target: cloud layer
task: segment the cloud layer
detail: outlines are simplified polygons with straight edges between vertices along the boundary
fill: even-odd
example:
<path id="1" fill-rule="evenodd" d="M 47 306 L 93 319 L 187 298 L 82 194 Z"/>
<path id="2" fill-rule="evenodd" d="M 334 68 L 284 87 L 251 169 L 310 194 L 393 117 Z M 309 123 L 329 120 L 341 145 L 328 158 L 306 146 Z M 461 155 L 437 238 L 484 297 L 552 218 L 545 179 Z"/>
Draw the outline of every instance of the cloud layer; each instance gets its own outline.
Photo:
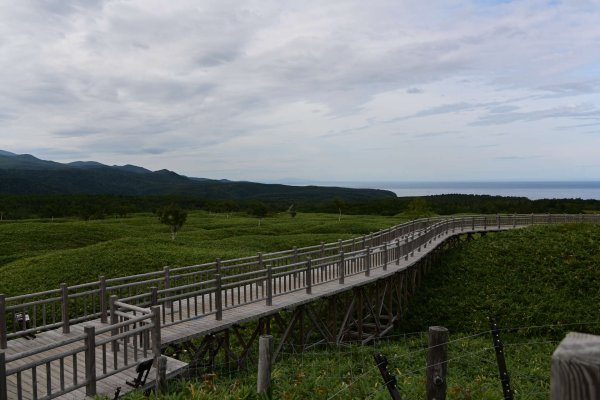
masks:
<path id="1" fill-rule="evenodd" d="M 192 176 L 235 179 L 268 180 L 289 177 L 329 180 L 600 179 L 600 29 L 600 7 L 596 1 L 443 1 L 425 4 L 421 1 L 325 1 L 158 0 L 0 1 L 0 149 L 64 161 L 92 159 L 106 163 L 135 163 L 152 169 L 167 168 Z"/>

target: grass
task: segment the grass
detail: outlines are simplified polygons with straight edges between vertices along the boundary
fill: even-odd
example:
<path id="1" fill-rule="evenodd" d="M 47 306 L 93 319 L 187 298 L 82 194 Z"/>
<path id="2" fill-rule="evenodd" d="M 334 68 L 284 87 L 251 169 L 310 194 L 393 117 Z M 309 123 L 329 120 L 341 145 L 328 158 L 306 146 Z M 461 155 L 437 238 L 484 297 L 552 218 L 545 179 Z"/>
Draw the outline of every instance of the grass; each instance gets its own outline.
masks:
<path id="1" fill-rule="evenodd" d="M 56 288 L 63 282 L 71 285 L 94 281 L 100 276 L 113 277 L 158 270 L 165 266 L 181 266 L 213 261 L 218 257 L 225 259 L 247 256 L 261 252 L 280 250 L 349 238 L 392 226 L 401 222 L 401 218 L 373 216 L 343 216 L 340 223 L 336 214 L 299 214 L 294 218 L 284 214 L 263 219 L 259 228 L 257 219 L 243 215 L 210 214 L 202 211 L 194 211 L 189 214 L 187 222 L 175 241 L 171 241 L 168 227 L 159 223 L 157 218 L 150 214 L 135 215 L 129 218 L 84 221 L 76 220 L 36 220 L 0 223 L 0 292 L 9 296 Z"/>
<path id="2" fill-rule="evenodd" d="M 404 399 L 424 398 L 425 377 L 426 331 L 429 325 L 442 325 L 450 328 L 448 395 L 449 399 L 499 399 L 502 395 L 491 338 L 487 332 L 489 315 L 495 317 L 502 328 L 516 328 L 501 333 L 515 398 L 531 400 L 547 399 L 549 394 L 551 355 L 566 332 L 572 330 L 600 333 L 600 320 L 597 315 L 600 294 L 597 289 L 600 283 L 600 226 L 574 224 L 551 226 L 540 226 L 485 236 L 448 251 L 409 304 L 409 310 L 395 336 L 370 346 L 331 347 L 298 355 L 288 355 L 275 364 L 273 374 L 273 399 L 389 399 L 372 357 L 374 351 L 380 351 L 388 357 L 390 368 L 397 375 L 400 391 Z M 255 393 L 256 374 L 254 365 L 249 370 L 238 373 L 223 371 L 214 379 L 181 380 L 172 382 L 169 391 L 160 399 L 259 399 Z M 134 392 L 127 399 L 141 400 L 140 394 Z"/>
<path id="3" fill-rule="evenodd" d="M 296 355 L 289 348 L 274 366 L 273 377 L 274 398 L 281 399 L 389 399 L 372 358 L 373 351 L 380 351 L 387 356 L 404 399 L 424 398 L 424 373 L 427 326 L 444 324 L 451 332 L 448 392 L 450 399 L 498 399 L 501 393 L 491 341 L 487 334 L 487 317 L 494 316 L 502 327 L 521 327 L 512 331 L 502 331 L 508 366 L 517 398 L 535 400 L 548 398 L 550 356 L 566 331 L 575 330 L 600 333 L 600 323 L 597 313 L 600 302 L 600 226 L 573 224 L 534 227 L 484 236 L 448 251 L 411 300 L 407 314 L 393 337 L 370 346 L 328 347 Z M 401 218 L 366 216 L 344 216 L 339 223 L 335 214 L 299 214 L 295 219 L 282 215 L 263 220 L 260 229 L 255 218 L 193 212 L 175 242 L 171 241 L 168 226 L 160 225 L 153 215 L 138 215 L 128 218 L 84 222 L 75 220 L 2 222 L 0 226 L 0 291 L 9 295 L 58 287 L 59 282 L 74 284 L 95 280 L 100 275 L 115 276 L 159 269 L 166 265 L 178 266 L 212 260 L 216 257 L 229 258 L 352 237 L 399 223 Z M 173 381 L 163 399 L 257 399 L 255 365 L 250 365 L 248 370 L 240 372 L 221 370 L 216 377 Z M 132 393 L 127 399 L 143 399 L 141 393 Z"/>

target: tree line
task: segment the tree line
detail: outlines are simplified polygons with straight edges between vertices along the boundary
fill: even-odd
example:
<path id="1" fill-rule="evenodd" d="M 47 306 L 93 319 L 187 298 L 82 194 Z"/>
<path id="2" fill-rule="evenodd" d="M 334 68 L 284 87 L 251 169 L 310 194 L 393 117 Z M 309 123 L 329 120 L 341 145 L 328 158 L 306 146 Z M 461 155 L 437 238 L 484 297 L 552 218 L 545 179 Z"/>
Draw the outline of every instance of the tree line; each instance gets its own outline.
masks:
<path id="1" fill-rule="evenodd" d="M 425 196 L 420 198 L 408 197 L 361 200 L 349 200 L 338 197 L 321 200 L 302 200 L 295 202 L 276 200 L 211 200 L 193 196 L 134 196 L 112 195 L 0 195 L 0 220 L 12 219 L 77 217 L 85 220 L 112 217 L 125 217 L 131 213 L 148 212 L 156 212 L 171 204 L 176 204 L 187 210 L 204 210 L 217 213 L 245 212 L 261 218 L 271 213 L 288 211 L 292 216 L 297 212 L 319 212 L 341 214 L 395 215 L 401 213 L 418 215 L 431 214 L 484 213 L 488 214 L 503 213 L 567 213 L 574 214 L 600 211 L 600 200 L 566 199 L 554 199 L 530 200 L 524 197 L 512 197 L 450 194 L 446 195 Z"/>

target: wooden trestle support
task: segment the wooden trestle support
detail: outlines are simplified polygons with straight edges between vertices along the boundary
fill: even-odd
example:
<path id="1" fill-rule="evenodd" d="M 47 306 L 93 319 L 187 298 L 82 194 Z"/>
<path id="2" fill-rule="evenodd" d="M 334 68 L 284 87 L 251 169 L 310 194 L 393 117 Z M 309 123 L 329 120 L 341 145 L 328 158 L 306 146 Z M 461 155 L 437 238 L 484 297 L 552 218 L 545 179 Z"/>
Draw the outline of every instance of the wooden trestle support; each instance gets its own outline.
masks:
<path id="1" fill-rule="evenodd" d="M 239 369 L 255 365 L 258 337 L 263 334 L 273 335 L 275 340 L 274 361 L 287 346 L 292 352 L 299 353 L 320 344 L 343 345 L 353 343 L 368 344 L 387 335 L 397 326 L 407 311 L 409 300 L 414 294 L 426 275 L 430 273 L 444 251 L 456 246 L 463 240 L 468 240 L 467 235 L 463 237 L 452 236 L 421 260 L 405 269 L 397 272 L 389 277 L 366 284 L 349 287 L 347 291 L 326 297 L 289 309 L 285 309 L 242 325 L 235 325 L 226 329 L 206 335 L 202 338 L 171 346 L 171 356 L 178 358 L 183 353 L 187 353 L 189 358 L 188 375 L 196 375 L 221 369 Z"/>

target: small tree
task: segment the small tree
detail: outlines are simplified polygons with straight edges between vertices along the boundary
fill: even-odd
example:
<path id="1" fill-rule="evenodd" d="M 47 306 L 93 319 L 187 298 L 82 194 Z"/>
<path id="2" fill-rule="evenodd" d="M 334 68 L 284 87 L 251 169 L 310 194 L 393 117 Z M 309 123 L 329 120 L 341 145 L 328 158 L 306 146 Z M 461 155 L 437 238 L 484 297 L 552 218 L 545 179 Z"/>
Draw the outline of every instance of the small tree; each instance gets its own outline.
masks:
<path id="1" fill-rule="evenodd" d="M 345 207 L 345 203 L 343 199 L 337 197 L 333 199 L 333 203 L 335 207 L 338 211 L 339 212 L 338 221 L 339 222 L 341 221 L 342 209 L 343 208 Z"/>
<path id="2" fill-rule="evenodd" d="M 181 229 L 187 218 L 187 212 L 177 205 L 171 204 L 163 208 L 158 213 L 160 222 L 169 226 L 171 230 L 171 234 L 172 240 L 175 240 L 177 233 Z"/>
<path id="3" fill-rule="evenodd" d="M 248 212 L 252 215 L 253 215 L 259 218 L 259 222 L 258 225 L 260 228 L 262 219 L 263 218 L 267 215 L 268 211 L 267 205 L 259 201 L 254 201 L 256 202 L 252 202 L 249 208 Z"/>
<path id="4" fill-rule="evenodd" d="M 408 204 L 407 209 L 404 214 L 411 219 L 414 219 L 423 217 L 427 217 L 433 214 L 428 205 L 425 199 L 421 197 L 416 197 Z"/>

